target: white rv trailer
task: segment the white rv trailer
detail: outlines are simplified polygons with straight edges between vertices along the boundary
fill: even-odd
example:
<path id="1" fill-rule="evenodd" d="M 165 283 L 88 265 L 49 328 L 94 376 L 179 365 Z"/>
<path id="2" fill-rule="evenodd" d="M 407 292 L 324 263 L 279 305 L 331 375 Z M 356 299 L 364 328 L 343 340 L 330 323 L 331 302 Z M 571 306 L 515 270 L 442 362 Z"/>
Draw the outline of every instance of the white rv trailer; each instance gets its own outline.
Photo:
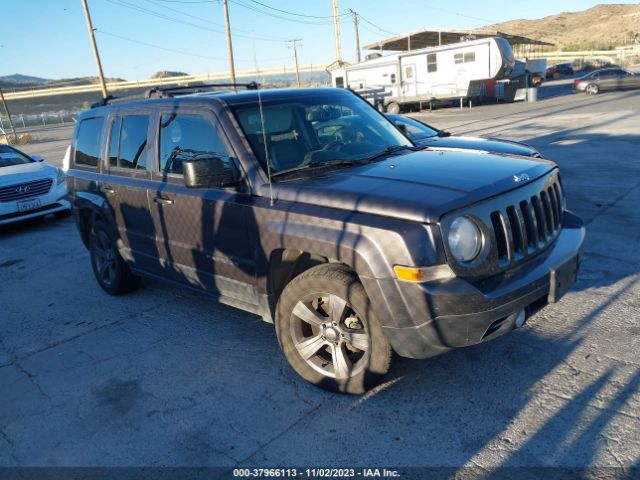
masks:
<path id="1" fill-rule="evenodd" d="M 332 83 L 334 87 L 345 87 L 357 90 L 380 92 L 372 101 L 379 107 L 394 113 L 399 111 L 401 106 L 457 98 L 465 99 L 480 95 L 481 80 L 508 78 L 514 65 L 514 56 L 510 45 L 506 39 L 501 37 L 489 37 L 481 39 L 375 57 L 363 62 L 331 71 Z"/>

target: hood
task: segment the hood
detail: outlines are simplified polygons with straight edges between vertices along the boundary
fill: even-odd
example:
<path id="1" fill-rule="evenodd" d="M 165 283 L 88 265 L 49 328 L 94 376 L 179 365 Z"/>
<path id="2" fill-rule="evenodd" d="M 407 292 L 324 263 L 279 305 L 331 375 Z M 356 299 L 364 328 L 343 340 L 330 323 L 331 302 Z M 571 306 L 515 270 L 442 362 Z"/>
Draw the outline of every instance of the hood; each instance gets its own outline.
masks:
<path id="1" fill-rule="evenodd" d="M 0 186 L 4 186 L 16 184 L 46 178 L 51 178 L 55 179 L 57 175 L 57 168 L 43 162 L 34 162 L 24 164 L 2 167 L 0 169 Z"/>
<path id="2" fill-rule="evenodd" d="M 392 157 L 382 161 L 363 166 L 330 171 L 323 174 L 274 183 L 273 188 L 276 199 L 312 204 L 409 220 L 424 223 L 436 223 L 446 213 L 527 184 L 551 171 L 555 166 L 554 162 L 528 157 L 514 157 L 501 155 L 440 151 L 421 151 Z M 528 174 L 529 181 L 515 182 L 514 175 Z"/>
<path id="3" fill-rule="evenodd" d="M 527 145 L 520 143 L 506 140 L 471 137 L 465 137 L 452 136 L 448 137 L 432 137 L 416 140 L 415 143 L 421 147 L 466 149 L 513 155 L 519 155 L 530 156 L 538 154 L 537 150 Z"/>

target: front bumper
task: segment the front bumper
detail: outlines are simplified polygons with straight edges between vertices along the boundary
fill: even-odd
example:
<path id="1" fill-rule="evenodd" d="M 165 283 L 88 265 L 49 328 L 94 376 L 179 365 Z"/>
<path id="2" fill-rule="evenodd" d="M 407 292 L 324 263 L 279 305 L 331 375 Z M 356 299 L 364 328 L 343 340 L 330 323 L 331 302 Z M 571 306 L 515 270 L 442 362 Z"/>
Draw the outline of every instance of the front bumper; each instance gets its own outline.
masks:
<path id="1" fill-rule="evenodd" d="M 38 199 L 40 206 L 31 210 L 20 211 L 17 201 L 5 202 L 0 202 L 0 225 L 6 224 L 46 215 L 72 209 L 68 199 L 66 182 L 56 185 L 55 180 L 52 186 L 48 193 L 35 197 L 31 197 L 26 200 Z"/>
<path id="2" fill-rule="evenodd" d="M 386 321 L 382 317 L 383 329 L 395 352 L 401 356 L 413 358 L 425 358 L 434 356 L 454 348 L 472 345 L 492 339 L 513 329 L 516 325 L 516 319 L 523 309 L 528 317 L 550 302 L 556 301 L 573 285 L 582 256 L 583 245 L 586 232 L 582 220 L 567 211 L 562 230 L 552 245 L 546 250 L 512 271 L 478 282 L 472 282 L 459 278 L 438 282 L 412 283 L 393 280 L 376 280 L 391 315 Z"/>

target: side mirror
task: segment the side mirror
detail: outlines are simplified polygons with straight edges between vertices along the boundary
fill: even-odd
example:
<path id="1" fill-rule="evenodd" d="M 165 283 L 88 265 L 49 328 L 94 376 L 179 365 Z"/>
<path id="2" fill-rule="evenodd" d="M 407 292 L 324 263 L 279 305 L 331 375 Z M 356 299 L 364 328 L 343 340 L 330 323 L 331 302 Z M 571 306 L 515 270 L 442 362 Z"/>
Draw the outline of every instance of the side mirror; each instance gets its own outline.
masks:
<path id="1" fill-rule="evenodd" d="M 42 162 L 44 161 L 44 157 L 39 155 L 32 155 L 31 158 L 37 162 Z"/>
<path id="2" fill-rule="evenodd" d="M 231 161 L 224 162 L 220 157 L 201 157 L 182 161 L 185 185 L 189 188 L 218 188 L 231 187 L 238 184 L 238 176 L 235 167 Z"/>
<path id="3" fill-rule="evenodd" d="M 447 131 L 442 130 L 438 132 L 438 137 L 450 137 L 451 135 L 451 133 Z"/>
<path id="4" fill-rule="evenodd" d="M 410 137 L 408 130 L 405 124 L 399 123 L 395 125 L 405 136 Z"/>

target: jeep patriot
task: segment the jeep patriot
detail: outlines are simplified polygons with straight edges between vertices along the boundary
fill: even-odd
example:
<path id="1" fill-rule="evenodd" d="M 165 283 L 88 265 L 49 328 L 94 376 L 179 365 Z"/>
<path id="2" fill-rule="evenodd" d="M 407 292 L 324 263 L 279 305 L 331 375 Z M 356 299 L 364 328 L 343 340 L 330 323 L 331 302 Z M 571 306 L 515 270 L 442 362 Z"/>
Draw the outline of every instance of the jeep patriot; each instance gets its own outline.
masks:
<path id="1" fill-rule="evenodd" d="M 365 100 L 345 89 L 316 89 L 215 91 L 126 102 L 107 102 L 83 112 L 78 119 L 71 145 L 68 185 L 75 219 L 99 286 L 113 296 L 130 292 L 139 287 L 141 276 L 155 277 L 212 295 L 221 302 L 255 313 L 274 325 L 278 342 L 291 367 L 305 379 L 326 389 L 359 394 L 375 386 L 390 367 L 392 355 L 425 359 L 453 349 L 491 340 L 519 326 L 550 302 L 556 302 L 575 282 L 586 231 L 581 220 L 567 209 L 559 170 L 553 162 L 537 158 L 470 152 L 421 150 Z"/>

